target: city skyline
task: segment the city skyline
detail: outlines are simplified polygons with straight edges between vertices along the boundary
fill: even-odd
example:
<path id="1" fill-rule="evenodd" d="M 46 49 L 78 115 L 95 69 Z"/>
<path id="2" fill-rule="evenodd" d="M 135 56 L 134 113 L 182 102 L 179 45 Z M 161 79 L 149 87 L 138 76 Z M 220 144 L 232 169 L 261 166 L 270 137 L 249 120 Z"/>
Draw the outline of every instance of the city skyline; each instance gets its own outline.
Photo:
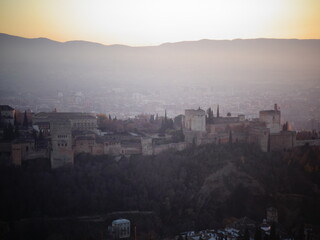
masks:
<path id="1" fill-rule="evenodd" d="M 320 17 L 318 13 L 320 4 L 317 0 L 274 1 L 254 1 L 250 0 L 236 1 L 171 1 L 129 1 L 125 0 L 119 1 L 85 1 L 41 1 L 37 0 L 27 1 L 9 1 L 5 0 L 0 3 L 1 14 L 0 31 L 4 33 L 29 38 L 43 37 L 58 41 L 83 40 L 96 42 L 108 45 L 115 44 L 121 44 L 133 46 L 158 45 L 167 42 L 192 41 L 203 39 L 230 39 L 275 38 L 320 39 Z"/>

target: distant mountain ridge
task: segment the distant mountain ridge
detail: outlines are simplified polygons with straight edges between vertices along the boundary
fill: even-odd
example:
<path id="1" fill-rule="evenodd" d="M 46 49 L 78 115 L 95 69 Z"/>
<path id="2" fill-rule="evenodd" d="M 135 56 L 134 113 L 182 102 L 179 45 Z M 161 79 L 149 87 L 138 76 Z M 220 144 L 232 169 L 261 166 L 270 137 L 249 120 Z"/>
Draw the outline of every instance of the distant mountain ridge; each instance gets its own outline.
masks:
<path id="1" fill-rule="evenodd" d="M 165 43 L 158 46 L 133 47 L 122 45 L 105 45 L 98 43 L 79 41 L 58 42 L 45 38 L 28 39 L 0 33 L 0 89 L 30 89 L 40 91 L 44 88 L 66 89 L 77 86 L 83 89 L 102 86 L 135 84 L 142 85 L 148 84 L 152 87 L 154 83 L 166 86 L 172 84 L 185 84 L 238 83 L 242 84 L 284 82 L 294 84 L 304 81 L 318 81 L 320 74 L 320 40 L 274 39 L 261 39 L 209 40 L 189 41 L 173 43 Z"/>
<path id="2" fill-rule="evenodd" d="M 289 39 L 283 38 L 254 38 L 244 39 L 240 38 L 232 39 L 225 39 L 221 40 L 215 39 L 207 39 L 191 40 L 172 42 L 165 42 L 158 45 L 133 46 L 122 44 L 104 44 L 102 43 L 83 40 L 71 40 L 63 42 L 43 37 L 31 38 L 23 37 L 4 33 L 0 33 L 0 40 L 7 39 L 11 40 L 15 39 L 26 40 L 44 40 L 63 44 L 66 43 L 85 43 L 97 45 L 108 46 L 121 46 L 137 48 L 146 47 L 156 47 L 169 45 L 180 44 L 184 44 L 200 42 L 210 42 L 214 41 L 221 42 L 247 41 L 301 41 L 320 41 L 320 39 L 308 39 L 288 38 Z"/>

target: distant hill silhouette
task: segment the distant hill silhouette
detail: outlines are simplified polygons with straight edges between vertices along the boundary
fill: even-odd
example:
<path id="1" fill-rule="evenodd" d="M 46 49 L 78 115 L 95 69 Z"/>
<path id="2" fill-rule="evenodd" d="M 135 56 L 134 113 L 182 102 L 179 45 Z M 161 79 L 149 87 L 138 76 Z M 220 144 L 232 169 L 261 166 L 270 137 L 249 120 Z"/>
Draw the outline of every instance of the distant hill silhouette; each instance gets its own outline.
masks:
<path id="1" fill-rule="evenodd" d="M 49 88 L 60 89 L 70 89 L 75 86 L 92 89 L 96 87 L 107 86 L 114 84 L 133 84 L 153 86 L 154 83 L 165 85 L 175 83 L 232 83 L 243 84 L 264 83 L 277 84 L 281 83 L 292 84 L 319 80 L 320 72 L 320 40 L 273 39 L 227 40 L 207 40 L 166 43 L 159 46 L 137 47 L 132 47 L 120 45 L 105 45 L 83 41 L 57 42 L 45 38 L 29 39 L 0 33 L 0 88 L 12 90 L 28 89 L 38 91 Z"/>

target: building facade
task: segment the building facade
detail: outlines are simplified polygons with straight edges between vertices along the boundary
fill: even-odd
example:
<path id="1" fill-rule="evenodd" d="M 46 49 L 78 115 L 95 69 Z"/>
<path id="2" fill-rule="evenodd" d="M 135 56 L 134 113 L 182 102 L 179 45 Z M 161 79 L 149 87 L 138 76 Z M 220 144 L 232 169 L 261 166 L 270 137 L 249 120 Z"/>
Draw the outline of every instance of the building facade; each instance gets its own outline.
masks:
<path id="1" fill-rule="evenodd" d="M 74 154 L 72 146 L 72 139 L 71 124 L 69 120 L 67 119 L 54 119 L 56 120 L 51 120 L 50 124 L 51 142 L 51 152 L 50 154 L 51 168 L 55 168 L 60 167 L 66 165 L 73 165 L 74 158 Z"/>
<path id="2" fill-rule="evenodd" d="M 185 129 L 191 131 L 206 132 L 206 116 L 205 111 L 199 108 L 199 109 L 196 110 L 190 109 L 185 110 Z"/>
<path id="3" fill-rule="evenodd" d="M 130 225 L 130 221 L 126 219 L 119 219 L 112 221 L 112 232 L 115 240 L 116 239 L 125 239 L 130 238 L 130 230 L 131 232 Z"/>

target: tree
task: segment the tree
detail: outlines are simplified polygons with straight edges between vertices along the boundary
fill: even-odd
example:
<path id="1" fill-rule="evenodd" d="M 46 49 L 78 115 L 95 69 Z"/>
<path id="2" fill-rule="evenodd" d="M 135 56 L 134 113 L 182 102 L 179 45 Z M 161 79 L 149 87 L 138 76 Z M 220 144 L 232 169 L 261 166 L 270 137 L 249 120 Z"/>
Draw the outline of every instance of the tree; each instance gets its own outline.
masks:
<path id="1" fill-rule="evenodd" d="M 248 229 L 249 228 L 245 228 L 244 236 L 243 239 L 245 240 L 249 240 L 250 238 L 249 232 Z"/>
<path id="2" fill-rule="evenodd" d="M 167 129 L 173 129 L 174 128 L 174 124 L 172 119 L 168 119 L 167 122 Z"/>
<path id="3" fill-rule="evenodd" d="M 14 137 L 17 138 L 20 136 L 19 127 L 15 125 L 14 128 Z"/>
<path id="4" fill-rule="evenodd" d="M 11 123 L 9 123 L 9 125 L 8 123 L 4 129 L 3 133 L 4 137 L 4 140 L 10 140 L 10 141 L 14 139 L 15 134 L 14 133 L 14 129 Z"/>
<path id="5" fill-rule="evenodd" d="M 233 140 L 232 132 L 230 129 L 229 136 L 229 144 L 232 144 Z"/>
<path id="6" fill-rule="evenodd" d="M 213 110 L 211 108 L 211 107 L 207 109 L 207 116 L 208 114 L 207 121 L 208 123 L 212 123 L 214 117 L 213 112 Z"/>
<path id="7" fill-rule="evenodd" d="M 182 129 L 181 130 L 177 130 L 172 133 L 172 141 L 175 142 L 183 142 L 185 137 L 184 136 Z"/>
<path id="8" fill-rule="evenodd" d="M 296 235 L 295 239 L 303 239 L 301 240 L 305 239 L 304 228 L 304 224 L 301 224 L 299 227 L 298 231 Z"/>
<path id="9" fill-rule="evenodd" d="M 1 112 L 0 113 L 0 128 L 2 128 L 4 124 L 3 125 L 3 120 Z"/>
<path id="10" fill-rule="evenodd" d="M 23 127 L 27 128 L 28 126 L 28 122 L 27 113 L 25 110 L 24 114 L 23 125 Z"/>
<path id="11" fill-rule="evenodd" d="M 183 240 L 183 237 L 180 235 L 179 235 L 177 240 Z"/>
<path id="12" fill-rule="evenodd" d="M 44 131 L 40 130 L 39 135 L 39 137 L 37 137 L 41 140 L 44 139 L 43 132 Z"/>
<path id="13" fill-rule="evenodd" d="M 166 128 L 165 127 L 165 123 L 163 119 L 162 118 L 161 124 L 161 128 L 160 126 L 159 132 L 163 134 L 165 132 Z"/>
<path id="14" fill-rule="evenodd" d="M 254 236 L 254 240 L 261 240 L 261 228 L 258 226 L 257 225 L 255 231 Z"/>
<path id="15" fill-rule="evenodd" d="M 270 231 L 270 240 L 276 240 L 276 227 L 275 223 L 272 223 Z"/>
<path id="16" fill-rule="evenodd" d="M 37 134 L 36 130 L 33 129 L 32 132 L 32 138 L 35 139 L 37 138 Z"/>
<path id="17" fill-rule="evenodd" d="M 14 126 L 16 127 L 18 125 L 17 121 L 16 110 L 14 113 Z"/>
<path id="18" fill-rule="evenodd" d="M 192 148 L 195 148 L 196 146 L 196 139 L 197 138 L 193 137 L 192 142 Z"/>

